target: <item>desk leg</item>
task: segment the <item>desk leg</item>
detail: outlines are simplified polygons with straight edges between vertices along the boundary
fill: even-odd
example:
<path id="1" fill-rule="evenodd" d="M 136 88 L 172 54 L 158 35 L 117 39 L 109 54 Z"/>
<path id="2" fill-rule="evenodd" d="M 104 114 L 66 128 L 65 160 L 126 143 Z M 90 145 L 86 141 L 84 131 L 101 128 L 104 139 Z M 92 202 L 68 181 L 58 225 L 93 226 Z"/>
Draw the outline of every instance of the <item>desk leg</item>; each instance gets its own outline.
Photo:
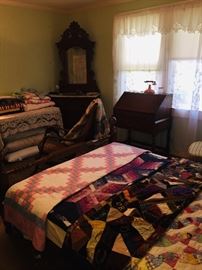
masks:
<path id="1" fill-rule="evenodd" d="M 166 140 L 167 138 L 166 145 L 166 150 L 168 157 L 170 154 L 170 139 L 171 131 L 172 123 L 172 119 L 170 116 L 170 119 L 167 131 L 167 136 Z"/>
<path id="2" fill-rule="evenodd" d="M 167 131 L 167 136 L 166 140 L 167 138 L 166 145 L 166 151 L 169 156 L 170 152 L 170 138 L 171 128 L 169 127 Z"/>
<path id="3" fill-rule="evenodd" d="M 155 152 L 156 148 L 156 140 L 155 139 L 156 135 L 154 134 L 152 134 L 152 151 Z"/>
<path id="4" fill-rule="evenodd" d="M 131 129 L 128 129 L 128 144 L 131 144 L 132 138 L 132 133 Z"/>

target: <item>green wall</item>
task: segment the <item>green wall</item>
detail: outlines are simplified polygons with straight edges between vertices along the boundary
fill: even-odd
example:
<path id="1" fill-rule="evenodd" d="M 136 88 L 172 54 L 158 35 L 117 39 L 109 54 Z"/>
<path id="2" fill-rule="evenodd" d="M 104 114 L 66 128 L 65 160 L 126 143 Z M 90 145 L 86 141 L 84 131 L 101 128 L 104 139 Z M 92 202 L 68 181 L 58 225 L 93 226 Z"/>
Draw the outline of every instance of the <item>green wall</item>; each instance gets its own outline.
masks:
<path id="1" fill-rule="evenodd" d="M 11 7 L 3 5 L 0 5 L 0 95 L 10 94 L 14 91 L 23 87 L 28 88 L 33 88 L 37 89 L 41 92 L 47 92 L 53 89 L 58 80 L 59 66 L 58 68 L 59 62 L 55 43 L 63 30 L 63 24 L 61 24 L 61 15 L 56 13 L 20 7 Z"/>

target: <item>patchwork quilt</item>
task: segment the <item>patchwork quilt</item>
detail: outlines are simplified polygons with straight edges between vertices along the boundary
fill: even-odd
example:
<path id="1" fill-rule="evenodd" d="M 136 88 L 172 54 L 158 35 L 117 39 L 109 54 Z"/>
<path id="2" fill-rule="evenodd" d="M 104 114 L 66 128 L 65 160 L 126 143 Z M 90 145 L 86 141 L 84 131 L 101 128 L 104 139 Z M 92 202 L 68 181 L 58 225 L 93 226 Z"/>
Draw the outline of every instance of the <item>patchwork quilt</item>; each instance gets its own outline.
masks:
<path id="1" fill-rule="evenodd" d="M 78 251 L 85 249 L 87 259 L 94 265 L 95 269 L 141 269 L 150 270 L 154 269 L 162 264 L 165 267 L 165 262 L 173 266 L 177 259 L 177 255 L 173 252 L 163 252 L 158 256 L 149 253 L 140 264 L 140 259 L 145 256 L 149 250 L 165 232 L 169 226 L 183 228 L 183 222 L 176 221 L 171 225 L 174 219 L 198 194 L 202 186 L 201 164 L 194 163 L 188 160 L 171 158 L 171 161 L 148 152 L 142 154 L 124 166 L 99 179 L 89 186 L 55 206 L 48 216 L 48 219 L 62 228 L 66 233 L 66 237 L 64 245 Z M 200 264 L 201 249 L 196 252 L 195 264 Z M 171 237 L 165 242 L 169 246 L 171 241 L 178 240 L 178 236 Z M 200 238 L 201 229 L 197 228 Z M 162 269 L 176 269 L 167 267 Z M 191 237 L 188 233 L 187 238 Z M 184 242 L 188 241 L 185 237 Z"/>
<path id="2" fill-rule="evenodd" d="M 161 270 L 174 270 L 172 269 L 181 270 L 198 270 L 202 269 L 202 193 L 200 193 L 198 197 L 187 207 L 183 210 L 181 214 L 176 218 L 164 235 L 149 251 L 139 262 L 140 263 L 135 262 L 134 264 L 128 264 L 124 270 L 152 270 L 156 269 Z"/>
<path id="3" fill-rule="evenodd" d="M 4 202 L 4 212 L 5 220 L 12 224 L 31 240 L 35 249 L 39 251 L 43 251 L 45 247 L 46 233 L 46 220 L 48 212 L 61 201 L 67 197 L 72 195 L 86 187 L 101 177 L 131 161 L 146 150 L 118 143 L 111 143 L 71 160 L 50 168 L 32 176 L 25 180 L 14 185 L 7 191 Z"/>
<path id="4" fill-rule="evenodd" d="M 202 249 L 201 238 L 201 204 L 190 204 L 200 193 L 202 186 L 202 165 L 186 159 L 173 158 L 169 159 L 138 148 L 118 143 L 112 143 L 69 161 L 63 163 L 42 172 L 15 185 L 8 190 L 5 200 L 5 217 L 7 221 L 13 224 L 27 236 L 31 239 L 35 248 L 42 251 L 45 247 L 46 225 L 49 221 L 59 228 L 65 235 L 62 245 L 64 249 L 68 247 L 82 254 L 97 269 L 148 270 L 157 269 L 170 270 L 181 269 L 188 262 L 199 269 L 202 265 L 201 254 Z M 179 255 L 182 250 L 184 257 Z M 183 217 L 177 217 L 182 212 Z M 197 216 L 193 215 L 197 211 Z"/>

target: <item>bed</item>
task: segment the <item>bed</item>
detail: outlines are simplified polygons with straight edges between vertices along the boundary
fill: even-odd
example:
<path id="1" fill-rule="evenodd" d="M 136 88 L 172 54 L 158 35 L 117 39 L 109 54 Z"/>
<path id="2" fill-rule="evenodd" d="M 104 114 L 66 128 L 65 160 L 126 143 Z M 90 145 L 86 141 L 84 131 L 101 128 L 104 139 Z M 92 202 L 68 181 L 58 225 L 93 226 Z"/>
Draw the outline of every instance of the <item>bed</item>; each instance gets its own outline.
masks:
<path id="1" fill-rule="evenodd" d="M 187 159 L 167 158 L 143 149 L 121 143 L 113 142 L 75 158 L 45 170 L 14 185 L 7 191 L 4 202 L 4 218 L 6 223 L 16 227 L 32 242 L 34 248 L 40 252 L 44 251 L 48 239 L 63 250 L 72 250 L 81 255 L 92 265 L 92 269 L 149 269 L 202 269 L 202 241 L 201 237 L 202 223 L 202 196 L 200 192 L 202 185 L 202 165 Z"/>
<path id="2" fill-rule="evenodd" d="M 21 160 L 32 155 L 36 155 L 38 149 L 36 149 L 39 144 L 42 140 L 47 127 L 53 127 L 63 128 L 62 116 L 59 108 L 54 106 L 31 111 L 8 114 L 4 115 L 0 115 L 0 158 L 7 162 L 13 162 Z"/>

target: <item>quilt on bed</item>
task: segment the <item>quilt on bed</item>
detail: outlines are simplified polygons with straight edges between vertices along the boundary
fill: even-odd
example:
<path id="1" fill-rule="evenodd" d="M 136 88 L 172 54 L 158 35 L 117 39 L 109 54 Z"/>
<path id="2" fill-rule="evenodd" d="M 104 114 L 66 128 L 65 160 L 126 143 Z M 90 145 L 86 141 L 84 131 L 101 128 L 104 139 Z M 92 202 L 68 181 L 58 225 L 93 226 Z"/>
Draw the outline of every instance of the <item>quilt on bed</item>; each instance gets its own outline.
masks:
<path id="1" fill-rule="evenodd" d="M 133 263 L 128 264 L 124 270 L 202 270 L 202 193 L 200 193 L 198 197 L 187 207 L 181 213 L 174 221 L 164 235 L 149 251 L 137 265 L 137 261 Z"/>
<path id="2" fill-rule="evenodd" d="M 144 150 L 118 143 L 112 144 L 102 147 L 70 161 L 63 163 L 38 174 L 11 187 L 6 195 L 5 204 L 5 219 L 13 224 L 31 239 L 35 248 L 42 250 L 45 244 L 45 232 L 47 219 L 61 227 L 66 235 L 64 245 L 70 247 L 74 250 L 84 252 L 88 260 L 98 269 L 138 269 L 148 269 L 136 267 L 144 263 L 150 270 L 156 267 L 155 263 L 166 263 L 171 257 L 169 251 L 156 258 L 153 253 L 148 253 L 147 261 L 141 260 L 166 230 L 172 223 L 174 219 L 197 195 L 201 188 L 202 169 L 201 164 L 183 159 L 167 159 Z M 34 230 L 30 233 L 29 228 Z"/>
<path id="3" fill-rule="evenodd" d="M 56 206 L 49 214 L 48 219 L 55 223 L 66 231 L 66 236 L 65 245 L 69 246 L 76 251 L 80 250 L 84 247 L 88 260 L 94 265 L 96 269 L 122 269 L 127 265 L 127 269 L 136 269 L 139 261 L 165 232 L 168 227 L 183 208 L 187 206 L 197 195 L 202 187 L 201 177 L 201 165 L 184 159 L 176 159 L 166 160 L 151 153 L 143 153 L 137 158 L 121 168 L 98 180 L 94 183 Z M 169 253 L 156 258 L 152 254 L 148 256 L 145 264 L 149 268 L 137 268 L 152 270 L 157 260 L 169 260 Z M 126 181 L 131 184 L 120 187 Z M 161 167 L 161 171 L 154 171 Z"/>
<path id="4" fill-rule="evenodd" d="M 5 220 L 9 222 L 19 229 L 24 235 L 31 240 L 33 245 L 36 250 L 41 251 L 45 248 L 46 232 L 46 218 L 49 211 L 58 203 L 62 200 L 87 186 L 101 177 L 131 161 L 146 150 L 118 143 L 111 143 L 76 158 L 63 163 L 43 171 L 29 178 L 14 185 L 7 191 L 4 202 L 4 212 Z"/>

